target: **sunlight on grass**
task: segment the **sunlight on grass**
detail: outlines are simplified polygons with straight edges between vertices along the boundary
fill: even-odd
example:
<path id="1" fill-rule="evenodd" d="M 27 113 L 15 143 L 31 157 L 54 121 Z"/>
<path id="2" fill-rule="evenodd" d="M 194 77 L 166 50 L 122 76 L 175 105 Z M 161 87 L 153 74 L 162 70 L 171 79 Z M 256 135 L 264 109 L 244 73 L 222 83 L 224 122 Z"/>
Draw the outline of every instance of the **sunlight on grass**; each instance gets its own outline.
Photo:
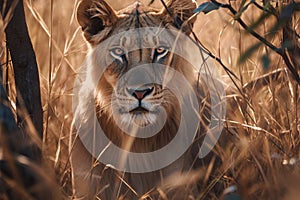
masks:
<path id="1" fill-rule="evenodd" d="M 299 169 L 300 127 L 300 101 L 299 87 L 287 70 L 281 70 L 274 79 L 263 78 L 255 79 L 276 70 L 286 67 L 282 58 L 264 45 L 260 45 L 255 51 L 245 57 L 244 62 L 239 63 L 240 57 L 258 41 L 242 29 L 229 13 L 224 10 L 219 10 L 205 15 L 199 13 L 195 26 L 194 31 L 203 45 L 222 60 L 224 64 L 236 75 L 239 80 L 234 80 L 237 86 L 247 85 L 243 95 L 237 90 L 228 95 L 228 119 L 225 123 L 225 130 L 211 160 L 207 161 L 205 166 L 187 176 L 181 175 L 172 176 L 165 184 L 152 189 L 148 194 L 160 194 L 164 200 L 168 192 L 189 185 L 199 185 L 199 195 L 189 199 L 218 199 L 228 193 L 237 193 L 244 199 L 279 199 L 290 200 L 297 199 L 299 192 L 298 187 L 300 183 Z M 55 174 L 58 190 L 53 185 L 53 189 L 63 199 L 72 199 L 71 171 L 69 160 L 69 140 L 70 128 L 73 116 L 72 107 L 73 86 L 77 71 L 84 60 L 88 49 L 83 37 L 82 32 L 76 20 L 76 8 L 79 1 L 37 0 L 24 0 L 27 22 L 31 38 L 35 51 L 40 73 L 42 100 L 44 115 L 44 132 L 43 149 L 45 164 Z M 280 45 L 282 33 L 272 34 L 266 31 L 276 23 L 272 17 L 254 28 L 256 31 L 265 37 L 275 45 Z M 254 8 L 245 12 L 244 20 L 249 24 L 255 21 L 262 12 Z M 133 0 L 108 0 L 114 9 L 121 9 L 134 2 Z M 221 72 L 228 87 L 235 87 L 234 83 L 226 75 L 221 66 L 216 62 L 216 66 Z M 154 1 L 153 7 L 161 8 L 160 1 Z M 52 178 L 44 172 L 38 171 L 46 179 Z M 238 7 L 240 1 L 233 1 L 233 6 Z M 26 191 L 20 187 L 20 191 L 26 198 Z M 3 52 L 1 59 L 2 63 L 6 62 Z M 299 16 L 297 16 L 297 26 L 299 30 Z M 236 187 L 238 191 L 227 192 Z M 143 0 L 146 6 L 151 1 Z M 10 179 L 8 183 L 14 185 L 14 181 Z M 12 100 L 15 92 L 10 93 Z M 20 162 L 27 162 L 22 157 Z M 146 199 L 148 193 L 141 197 Z M 4 40 L 0 33 L 0 40 Z M 0 149 L 0 158 L 2 153 Z"/>

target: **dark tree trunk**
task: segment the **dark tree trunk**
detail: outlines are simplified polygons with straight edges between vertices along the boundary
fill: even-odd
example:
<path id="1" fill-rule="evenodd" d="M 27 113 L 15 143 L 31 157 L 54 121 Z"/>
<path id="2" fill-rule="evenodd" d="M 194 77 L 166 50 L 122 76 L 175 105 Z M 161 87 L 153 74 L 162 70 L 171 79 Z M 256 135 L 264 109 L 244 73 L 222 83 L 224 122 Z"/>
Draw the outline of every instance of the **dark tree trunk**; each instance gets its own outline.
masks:
<path id="1" fill-rule="evenodd" d="M 32 45 L 25 20 L 24 9 L 22 0 L 0 0 L 0 11 L 3 19 L 10 19 L 5 26 L 6 40 L 13 66 L 17 97 L 16 102 L 17 108 L 17 119 L 15 120 L 7 95 L 4 89 L 2 78 L 2 72 L 0 67 L 0 149 L 1 153 L 0 160 L 0 199 L 56 199 L 51 193 L 50 184 L 42 175 L 43 171 L 41 166 L 41 144 L 35 140 L 41 141 L 43 132 L 43 116 L 41 102 L 39 77 L 35 54 Z M 34 134 L 40 138 L 34 140 Z M 33 188 L 39 188 L 38 190 Z"/>
<path id="2" fill-rule="evenodd" d="M 32 45 L 28 32 L 24 13 L 23 0 L 8 0 L 6 1 L 0 0 L 1 10 L 3 5 L 6 5 L 3 19 L 10 14 L 12 15 L 10 20 L 5 30 L 8 48 L 10 53 L 13 65 L 15 81 L 17 93 L 17 125 L 21 128 L 22 132 L 29 135 L 34 128 L 40 139 L 42 138 L 43 130 L 43 116 L 41 102 L 39 77 L 35 54 Z M 31 160 L 40 160 L 41 154 L 39 149 L 33 144 Z M 11 8 L 13 12 L 8 12 Z M 34 127 L 32 130 L 31 122 Z"/>

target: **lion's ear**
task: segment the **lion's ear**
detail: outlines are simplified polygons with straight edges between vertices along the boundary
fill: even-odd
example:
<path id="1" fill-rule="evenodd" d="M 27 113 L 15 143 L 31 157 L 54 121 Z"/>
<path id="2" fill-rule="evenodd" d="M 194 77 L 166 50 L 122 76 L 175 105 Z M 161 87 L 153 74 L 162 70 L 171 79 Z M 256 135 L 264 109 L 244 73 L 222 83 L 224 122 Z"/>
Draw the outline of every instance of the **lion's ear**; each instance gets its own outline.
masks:
<path id="1" fill-rule="evenodd" d="M 107 27 L 111 27 L 117 20 L 117 16 L 116 13 L 112 7 L 107 4 L 104 0 L 82 0 L 79 5 L 77 9 L 77 19 L 84 32 L 84 35 L 86 39 L 90 42 L 91 38 L 95 35 L 102 31 Z"/>
<path id="2" fill-rule="evenodd" d="M 195 10 L 197 6 L 194 0 L 171 0 L 166 4 L 168 9 L 163 8 L 162 15 L 163 17 L 165 22 L 169 23 L 173 23 L 173 25 L 179 29 L 183 27 L 180 27 L 194 14 L 194 10 Z M 193 24 L 196 19 L 197 18 L 195 18 L 188 22 L 192 26 L 189 28 L 186 27 L 182 30 L 188 34 L 191 32 L 190 28 L 192 28 Z"/>

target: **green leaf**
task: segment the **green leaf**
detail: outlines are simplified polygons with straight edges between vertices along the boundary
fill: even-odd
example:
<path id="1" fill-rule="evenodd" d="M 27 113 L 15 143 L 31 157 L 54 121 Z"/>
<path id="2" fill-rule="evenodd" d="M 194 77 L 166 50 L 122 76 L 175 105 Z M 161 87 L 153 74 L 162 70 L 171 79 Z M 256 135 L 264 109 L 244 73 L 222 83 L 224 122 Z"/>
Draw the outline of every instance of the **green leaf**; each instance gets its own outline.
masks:
<path id="1" fill-rule="evenodd" d="M 235 20 L 240 19 L 242 15 L 248 8 L 252 3 L 252 0 L 250 3 L 246 4 L 246 0 L 243 0 L 237 13 L 235 14 L 234 18 Z"/>
<path id="2" fill-rule="evenodd" d="M 153 4 L 155 0 L 151 0 L 148 5 L 149 6 Z"/>
<path id="3" fill-rule="evenodd" d="M 237 194 L 233 193 L 233 194 L 226 195 L 223 199 L 224 200 L 242 200 L 241 196 Z"/>
<path id="4" fill-rule="evenodd" d="M 257 43 L 255 44 L 251 47 L 247 49 L 245 53 L 241 55 L 241 57 L 239 59 L 238 63 L 241 64 L 245 62 L 251 55 L 252 57 L 252 54 L 263 44 L 261 43 Z"/>
<path id="5" fill-rule="evenodd" d="M 295 4 L 295 9 L 296 11 L 300 11 L 300 3 L 298 2 L 296 3 Z"/>
<path id="6" fill-rule="evenodd" d="M 265 70 L 269 69 L 270 65 L 271 61 L 270 63 L 270 59 L 267 55 L 263 55 L 261 59 L 262 59 L 263 66 L 264 70 Z"/>
<path id="7" fill-rule="evenodd" d="M 214 10 L 216 10 L 220 8 L 220 5 L 218 5 L 212 2 L 207 2 L 203 3 L 197 7 L 194 11 L 194 13 L 198 13 L 202 12 L 206 14 Z"/>
<path id="8" fill-rule="evenodd" d="M 262 13 L 258 19 L 251 24 L 249 25 L 249 29 L 253 30 L 264 23 L 266 19 L 267 21 L 268 19 L 271 15 L 269 13 L 265 12 L 263 13 Z"/>

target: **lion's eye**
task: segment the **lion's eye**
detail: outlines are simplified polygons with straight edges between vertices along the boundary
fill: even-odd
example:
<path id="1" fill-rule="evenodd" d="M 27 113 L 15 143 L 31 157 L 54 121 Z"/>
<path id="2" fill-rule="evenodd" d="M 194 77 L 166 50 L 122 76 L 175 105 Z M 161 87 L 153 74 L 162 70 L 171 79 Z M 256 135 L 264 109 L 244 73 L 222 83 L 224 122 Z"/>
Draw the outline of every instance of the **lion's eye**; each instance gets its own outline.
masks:
<path id="1" fill-rule="evenodd" d="M 111 53 L 116 55 L 119 56 L 123 55 L 124 54 L 124 50 L 120 48 L 115 48 L 111 50 Z"/>
<path id="2" fill-rule="evenodd" d="M 165 52 L 167 50 L 163 47 L 158 47 L 157 49 L 156 47 L 156 52 L 159 54 L 161 54 Z"/>
<path id="3" fill-rule="evenodd" d="M 167 47 L 161 46 L 157 47 L 154 51 L 154 58 L 157 63 L 159 61 L 167 55 L 169 51 Z"/>
<path id="4" fill-rule="evenodd" d="M 114 48 L 110 50 L 110 54 L 116 59 L 120 61 L 122 64 L 123 62 L 123 58 L 125 54 L 125 51 L 121 48 L 118 47 Z"/>

